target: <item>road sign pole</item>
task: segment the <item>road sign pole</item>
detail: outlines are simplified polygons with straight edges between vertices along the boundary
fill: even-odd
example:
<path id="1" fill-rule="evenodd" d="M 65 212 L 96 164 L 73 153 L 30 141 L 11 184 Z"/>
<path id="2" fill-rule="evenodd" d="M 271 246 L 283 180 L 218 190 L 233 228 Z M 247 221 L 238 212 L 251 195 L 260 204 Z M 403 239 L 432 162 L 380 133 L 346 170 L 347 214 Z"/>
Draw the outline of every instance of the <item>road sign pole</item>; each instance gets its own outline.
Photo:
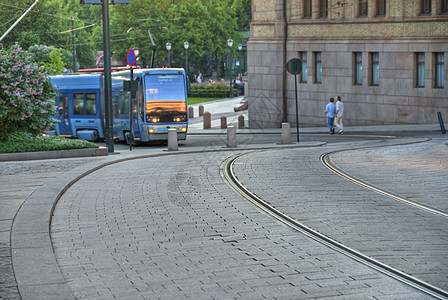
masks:
<path id="1" fill-rule="evenodd" d="M 105 91 L 105 121 L 106 125 L 105 127 L 106 131 L 105 135 L 106 141 L 106 145 L 110 154 L 114 152 L 113 128 L 112 101 L 111 97 L 112 93 L 111 78 L 111 58 L 110 43 L 109 20 L 109 5 L 108 0 L 103 0 L 102 8 L 103 10 L 103 40 L 104 62 Z"/>
<path id="2" fill-rule="evenodd" d="M 296 119 L 297 137 L 297 142 L 299 142 L 299 121 L 298 104 L 298 99 L 297 78 L 297 74 L 295 74 L 295 91 L 296 109 Z"/>
<path id="3" fill-rule="evenodd" d="M 296 109 L 296 117 L 297 137 L 297 142 L 299 142 L 299 124 L 298 103 L 298 99 L 297 78 L 297 74 L 300 74 L 302 71 L 302 63 L 300 59 L 296 58 L 292 58 L 287 62 L 286 67 L 287 71 L 292 74 L 294 74 L 295 88 Z"/>
<path id="4" fill-rule="evenodd" d="M 131 90 L 130 92 L 129 90 L 129 103 L 130 121 L 130 132 L 129 141 L 130 151 L 132 151 L 133 137 L 133 126 L 132 121 L 133 123 L 133 118 L 132 114 L 133 114 L 132 108 L 133 110 L 132 101 L 132 94 L 135 92 Z M 130 78 L 131 84 L 133 81 L 133 66 L 130 66 Z"/>

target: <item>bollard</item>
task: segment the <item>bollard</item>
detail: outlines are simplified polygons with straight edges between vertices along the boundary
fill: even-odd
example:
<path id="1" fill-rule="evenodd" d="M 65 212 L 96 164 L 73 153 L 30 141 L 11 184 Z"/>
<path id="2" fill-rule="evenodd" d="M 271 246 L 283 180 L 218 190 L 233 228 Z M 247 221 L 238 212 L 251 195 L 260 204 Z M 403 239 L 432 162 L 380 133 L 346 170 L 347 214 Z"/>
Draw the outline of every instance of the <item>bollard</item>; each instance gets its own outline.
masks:
<path id="1" fill-rule="evenodd" d="M 189 118 L 194 118 L 194 108 L 190 106 L 189 109 Z"/>
<path id="2" fill-rule="evenodd" d="M 204 114 L 204 107 L 205 106 L 201 105 L 199 107 L 199 116 L 203 116 Z"/>
<path id="3" fill-rule="evenodd" d="M 211 127 L 211 113 L 209 112 L 205 112 L 203 115 L 203 129 L 210 129 Z"/>
<path id="4" fill-rule="evenodd" d="M 291 132 L 290 123 L 282 123 L 281 140 L 280 144 L 291 144 Z"/>
<path id="5" fill-rule="evenodd" d="M 238 118 L 238 128 L 240 129 L 244 128 L 245 124 L 244 117 L 244 115 L 240 115 Z"/>
<path id="6" fill-rule="evenodd" d="M 227 147 L 235 147 L 237 146 L 236 135 L 236 128 L 233 126 L 229 126 L 227 129 Z"/>
<path id="7" fill-rule="evenodd" d="M 221 118 L 221 129 L 226 129 L 227 127 L 227 117 L 223 116 Z"/>
<path id="8" fill-rule="evenodd" d="M 177 133 L 177 129 L 173 128 L 169 128 L 168 131 L 168 151 L 178 151 L 178 144 Z"/>
<path id="9" fill-rule="evenodd" d="M 442 134 L 446 134 L 446 130 L 444 124 L 441 112 L 437 112 L 438 117 L 441 130 Z"/>

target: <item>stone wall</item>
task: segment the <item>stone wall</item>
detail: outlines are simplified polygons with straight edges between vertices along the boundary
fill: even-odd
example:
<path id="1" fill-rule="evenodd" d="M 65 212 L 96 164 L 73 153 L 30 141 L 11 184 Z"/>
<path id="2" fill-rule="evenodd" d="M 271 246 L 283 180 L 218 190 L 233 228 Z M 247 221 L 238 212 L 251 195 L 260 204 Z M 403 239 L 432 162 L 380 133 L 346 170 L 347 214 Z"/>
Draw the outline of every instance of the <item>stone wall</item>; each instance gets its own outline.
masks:
<path id="1" fill-rule="evenodd" d="M 295 125 L 294 75 L 286 74 L 286 90 L 283 92 L 284 64 L 284 52 L 287 60 L 300 56 L 299 52 L 306 52 L 308 59 L 308 83 L 298 83 L 299 93 L 299 120 L 302 126 L 325 126 L 325 117 L 323 110 L 330 97 L 341 96 L 346 106 L 345 123 L 349 125 L 412 124 L 437 123 L 436 111 L 440 111 L 448 119 L 448 16 L 440 14 L 440 0 L 432 0 L 433 11 L 428 15 L 420 16 L 420 0 L 387 0 L 386 16 L 375 16 L 376 9 L 374 0 L 368 0 L 369 10 L 369 17 L 357 18 L 357 0 L 344 0 L 344 7 L 337 7 L 337 1 L 329 0 L 328 18 L 319 19 L 317 1 L 313 1 L 313 18 L 303 19 L 303 1 L 283 0 L 253 0 L 254 17 L 251 26 L 251 37 L 248 44 L 249 116 L 249 125 L 254 128 L 267 127 L 280 127 L 282 121 L 288 121 Z M 435 72 L 434 53 L 444 52 L 445 62 L 445 79 L 443 88 L 434 88 L 434 76 Z M 425 88 L 416 88 L 416 52 L 425 52 Z M 373 52 L 379 53 L 379 86 L 371 86 L 371 68 L 370 57 Z M 361 85 L 354 85 L 354 52 L 362 52 L 362 73 L 363 81 Z M 322 83 L 315 83 L 314 55 L 317 51 L 322 53 Z M 283 1 L 286 1 L 286 11 L 288 23 L 287 32 L 286 52 L 284 50 Z"/>

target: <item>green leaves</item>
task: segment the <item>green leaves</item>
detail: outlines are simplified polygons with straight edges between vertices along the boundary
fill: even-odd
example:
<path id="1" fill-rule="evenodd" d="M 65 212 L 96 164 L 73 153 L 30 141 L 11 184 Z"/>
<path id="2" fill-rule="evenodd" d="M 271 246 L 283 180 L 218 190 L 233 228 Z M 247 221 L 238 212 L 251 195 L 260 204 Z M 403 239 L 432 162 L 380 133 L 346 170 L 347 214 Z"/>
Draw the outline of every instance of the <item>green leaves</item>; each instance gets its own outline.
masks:
<path id="1" fill-rule="evenodd" d="M 56 122 L 52 117 L 56 114 L 54 100 L 57 94 L 49 79 L 43 73 L 43 68 L 39 68 L 37 64 L 32 61 L 30 56 L 17 45 L 7 49 L 0 50 L 0 141 L 6 140 L 8 135 L 20 132 L 25 132 L 35 136 L 51 129 Z"/>

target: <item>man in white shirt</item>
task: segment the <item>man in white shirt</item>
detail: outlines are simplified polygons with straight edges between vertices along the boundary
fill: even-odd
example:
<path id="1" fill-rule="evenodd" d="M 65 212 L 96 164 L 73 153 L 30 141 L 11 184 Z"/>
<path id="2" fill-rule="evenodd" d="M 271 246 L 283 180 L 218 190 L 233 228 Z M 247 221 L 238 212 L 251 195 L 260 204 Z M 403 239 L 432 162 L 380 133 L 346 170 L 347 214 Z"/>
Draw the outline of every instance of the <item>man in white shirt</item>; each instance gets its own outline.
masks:
<path id="1" fill-rule="evenodd" d="M 343 120 L 344 108 L 344 104 L 343 104 L 340 96 L 337 96 L 336 99 L 336 110 L 335 121 L 335 125 L 338 129 L 339 130 L 338 134 L 344 134 Z"/>

